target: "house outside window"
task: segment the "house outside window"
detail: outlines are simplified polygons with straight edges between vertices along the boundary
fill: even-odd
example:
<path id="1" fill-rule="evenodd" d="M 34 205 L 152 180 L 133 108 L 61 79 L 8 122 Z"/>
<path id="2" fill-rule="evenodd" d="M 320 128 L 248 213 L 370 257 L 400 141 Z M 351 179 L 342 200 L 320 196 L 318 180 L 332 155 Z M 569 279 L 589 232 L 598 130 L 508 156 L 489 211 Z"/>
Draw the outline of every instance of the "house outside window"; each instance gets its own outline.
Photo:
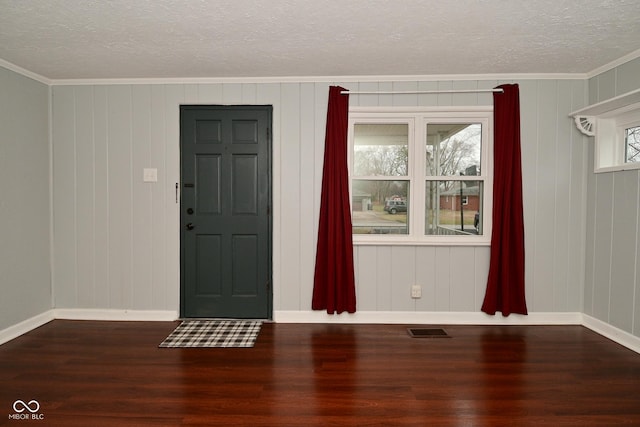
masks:
<path id="1" fill-rule="evenodd" d="M 492 142 L 492 109 L 484 106 L 467 109 L 389 110 L 352 108 L 350 112 L 350 168 L 354 244 L 488 244 L 490 239 L 492 171 L 490 157 Z"/>

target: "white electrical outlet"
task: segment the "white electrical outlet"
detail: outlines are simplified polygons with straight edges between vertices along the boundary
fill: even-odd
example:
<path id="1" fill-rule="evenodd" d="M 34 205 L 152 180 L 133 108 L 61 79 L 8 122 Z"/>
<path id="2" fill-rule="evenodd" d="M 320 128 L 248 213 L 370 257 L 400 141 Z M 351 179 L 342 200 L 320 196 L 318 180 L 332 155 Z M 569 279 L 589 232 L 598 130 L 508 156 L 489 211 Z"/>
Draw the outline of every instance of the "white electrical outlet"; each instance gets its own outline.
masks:
<path id="1" fill-rule="evenodd" d="M 414 298 L 421 298 L 421 286 L 419 285 L 413 285 L 411 288 L 411 297 Z"/>

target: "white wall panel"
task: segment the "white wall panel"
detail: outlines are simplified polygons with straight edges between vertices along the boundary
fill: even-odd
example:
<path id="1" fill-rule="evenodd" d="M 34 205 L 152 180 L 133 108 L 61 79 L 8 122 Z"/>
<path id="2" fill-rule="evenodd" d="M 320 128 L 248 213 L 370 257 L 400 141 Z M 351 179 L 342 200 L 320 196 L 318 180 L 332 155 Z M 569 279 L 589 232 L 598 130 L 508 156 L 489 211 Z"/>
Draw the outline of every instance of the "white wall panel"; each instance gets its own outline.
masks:
<path id="1" fill-rule="evenodd" d="M 596 221 L 596 210 L 594 209 L 596 197 L 597 196 L 595 191 L 597 175 L 593 173 L 587 173 L 587 186 L 588 190 L 586 200 L 587 205 L 586 212 L 585 241 L 585 276 L 583 288 L 583 313 L 593 316 L 594 293 L 595 283 L 595 257 L 596 241 L 595 237 Z M 588 150 L 588 168 L 593 169 L 594 149 Z M 591 137 L 589 143 L 593 143 Z"/>
<path id="2" fill-rule="evenodd" d="M 539 99 L 547 101 L 539 104 L 537 113 L 539 126 L 536 157 L 536 165 L 545 165 L 544 169 L 537 168 L 536 185 L 535 232 L 534 262 L 532 266 L 536 274 L 535 279 L 534 297 L 530 304 L 536 311 L 553 312 L 554 287 L 553 266 L 555 262 L 555 254 L 554 237 L 556 232 L 555 223 L 555 183 L 557 167 L 556 148 L 556 135 L 558 123 L 557 100 L 557 83 L 553 81 L 543 81 L 538 84 Z"/>
<path id="3" fill-rule="evenodd" d="M 392 248 L 391 253 L 390 265 L 392 274 L 390 281 L 391 303 L 391 307 L 392 311 L 415 311 L 415 302 L 410 297 L 411 286 L 416 283 L 415 272 L 415 265 L 416 261 L 415 252 L 415 248 L 411 246 L 397 246 Z"/>
<path id="4" fill-rule="evenodd" d="M 622 65 L 616 69 L 616 94 L 619 95 L 638 89 L 640 76 L 640 58 L 637 58 Z"/>
<path id="5" fill-rule="evenodd" d="M 280 210 L 282 229 L 286 237 L 282 239 L 281 251 L 282 262 L 281 279 L 283 284 L 288 283 L 300 283 L 301 276 L 300 269 L 301 206 L 300 163 L 300 110 L 300 84 L 289 83 L 282 85 L 281 94 L 281 156 L 280 181 L 282 185 L 280 198 L 275 202 L 280 204 Z M 282 310 L 296 310 L 300 305 L 300 286 L 287 287 L 281 298 Z"/>
<path id="6" fill-rule="evenodd" d="M 197 86 L 199 95 L 198 99 L 198 103 L 206 103 L 214 105 L 223 103 L 223 84 L 201 84 Z"/>
<path id="7" fill-rule="evenodd" d="M 315 131 L 316 117 L 314 108 L 300 108 L 300 123 L 299 134 L 300 156 L 299 160 L 300 174 L 299 180 L 300 184 L 299 190 L 300 206 L 299 214 L 300 228 L 300 245 L 299 249 L 300 257 L 300 292 L 298 305 L 299 309 L 307 310 L 311 309 L 312 287 L 301 285 L 312 283 L 314 278 L 317 231 L 315 220 L 316 205 L 315 200 L 314 185 L 316 177 L 315 170 L 315 143 L 316 135 Z M 300 105 L 315 106 L 315 83 L 302 83 L 300 87 Z"/>
<path id="8" fill-rule="evenodd" d="M 109 148 L 109 123 L 107 87 L 92 87 L 94 104 L 93 108 L 94 132 L 94 193 L 93 197 L 95 205 L 95 246 L 91 248 L 82 248 L 83 251 L 90 251 L 94 252 L 95 268 L 94 277 L 95 283 L 93 301 L 91 306 L 85 307 L 56 299 L 56 308 L 108 308 L 111 285 L 109 268 L 110 262 L 110 238 L 109 219 L 110 213 L 109 180 L 110 169 L 108 152 Z M 64 204 L 64 195 L 67 190 L 64 186 L 58 185 L 54 175 L 54 186 L 53 191 L 54 201 L 61 199 Z M 57 279 L 54 283 L 54 293 L 64 292 L 67 282 Z M 53 150 L 55 154 L 59 150 L 59 145 L 64 144 L 64 140 L 54 137 Z M 56 101 L 57 94 L 63 88 L 54 88 L 54 106 Z M 65 270 L 68 266 L 56 261 L 55 265 Z M 54 228 L 54 237 L 57 241 L 58 230 Z M 54 170 L 56 166 L 56 159 L 54 155 Z M 54 218 L 59 214 L 54 210 Z M 56 129 L 56 122 L 54 122 L 54 132 Z M 56 279 L 59 272 L 56 268 Z M 83 282 L 80 286 L 86 286 Z M 56 252 L 56 259 L 59 254 Z"/>
<path id="9" fill-rule="evenodd" d="M 553 260 L 553 293 L 554 311 L 562 311 L 568 309 L 568 274 L 567 265 L 569 258 L 569 252 L 571 200 L 570 195 L 557 190 L 564 188 L 570 188 L 571 165 L 572 161 L 571 156 L 571 137 L 572 131 L 575 127 L 571 120 L 563 119 L 557 120 L 556 141 L 566 141 L 562 144 L 556 144 L 554 156 L 556 160 L 556 167 L 554 171 L 555 180 L 553 189 L 554 207 L 553 224 L 554 228 L 553 241 L 554 245 Z M 572 81 L 557 81 L 557 111 L 566 111 L 572 109 L 573 91 Z"/>
<path id="10" fill-rule="evenodd" d="M 355 106 L 367 107 L 372 106 L 379 106 L 379 100 L 378 102 L 379 95 L 375 94 L 363 94 L 357 95 L 350 95 L 350 105 Z M 380 90 L 377 82 L 361 82 L 357 87 L 353 87 L 353 90 L 361 91 L 366 92 L 375 92 Z"/>
<path id="11" fill-rule="evenodd" d="M 616 86 L 616 70 L 612 69 L 598 76 L 598 99 L 603 100 L 611 98 L 617 95 Z"/>
<path id="12" fill-rule="evenodd" d="M 474 308 L 479 309 L 482 305 L 486 291 L 486 285 L 489 271 L 490 251 L 490 247 L 484 247 L 480 248 L 475 248 L 474 253 L 474 266 L 475 270 L 474 279 Z"/>
<path id="13" fill-rule="evenodd" d="M 393 105 L 398 106 L 418 106 L 418 94 L 411 93 L 403 94 L 399 93 L 392 95 L 392 99 Z M 392 87 L 394 92 L 406 92 L 417 91 L 418 84 L 415 82 L 405 81 L 407 82 L 396 82 L 392 83 Z"/>
<path id="14" fill-rule="evenodd" d="M 238 83 L 232 83 L 230 84 L 225 84 L 223 87 L 223 103 L 228 105 L 233 104 L 242 104 L 242 97 L 243 93 L 242 88 L 242 84 Z"/>
<path id="15" fill-rule="evenodd" d="M 418 95 L 418 105 L 427 107 L 431 106 L 438 106 L 438 95 L 431 93 L 424 93 Z M 434 81 L 428 81 L 424 82 L 420 81 L 422 82 L 418 82 L 418 90 L 422 92 L 432 92 L 438 90 L 438 82 Z"/>
<path id="16" fill-rule="evenodd" d="M 150 134 L 148 167 L 158 168 L 158 182 L 149 184 L 149 190 L 150 194 L 149 219 L 151 230 L 150 252 L 151 258 L 150 274 L 151 286 L 151 294 L 146 296 L 154 309 L 177 309 L 168 304 L 167 290 L 172 288 L 167 283 L 168 271 L 166 254 L 168 245 L 168 234 L 165 230 L 170 229 L 167 225 L 169 205 L 175 202 L 175 182 L 174 177 L 168 177 L 167 170 L 166 144 L 165 139 L 166 135 L 165 126 L 167 114 L 164 107 L 166 103 L 165 87 L 161 85 L 152 85 L 151 89 L 149 111 L 149 120 Z"/>
<path id="17" fill-rule="evenodd" d="M 391 269 L 391 261 L 392 247 L 388 246 L 382 246 L 377 248 L 376 257 L 369 262 L 360 260 L 359 265 L 364 265 L 368 268 L 374 269 L 376 273 L 376 277 L 375 288 L 368 286 L 359 287 L 359 290 L 366 293 L 376 291 L 377 310 L 382 311 L 392 311 L 393 286 L 398 286 L 393 281 L 393 272 Z"/>
<path id="18" fill-rule="evenodd" d="M 108 87 L 108 147 L 109 175 L 108 183 L 109 189 L 109 261 L 110 292 L 108 308 L 131 308 L 131 289 L 133 285 L 132 271 L 133 267 L 132 240 L 133 225 L 132 220 L 132 188 L 133 184 L 132 165 L 132 142 L 131 138 L 133 122 L 131 102 L 131 86 L 125 85 Z"/>
<path id="19" fill-rule="evenodd" d="M 594 317 L 609 322 L 609 317 L 611 286 L 612 227 L 613 215 L 612 205 L 613 199 L 613 174 L 598 174 L 596 181 L 596 186 L 595 191 L 597 196 L 595 209 L 594 250 L 594 260 L 599 260 L 594 265 L 593 275 L 594 287 L 592 298 L 593 298 L 593 313 Z"/>
<path id="20" fill-rule="evenodd" d="M 588 314 L 636 336 L 640 336 L 640 245 L 638 238 L 640 211 L 640 177 L 638 171 L 624 171 L 593 174 L 593 138 L 589 138 L 587 146 L 589 160 L 588 160 L 586 235 L 584 303 L 584 311 Z M 592 78 L 588 81 L 589 103 L 596 103 L 640 88 L 640 57 Z"/>
<path id="21" fill-rule="evenodd" d="M 77 248 L 95 248 L 94 168 L 93 111 L 93 92 L 91 87 L 78 87 L 75 91 L 75 129 L 76 181 L 75 198 L 76 202 L 74 215 L 77 235 Z M 84 286 L 77 286 L 77 303 L 83 307 L 94 307 L 95 283 L 94 279 L 95 263 L 95 253 L 91 250 L 81 250 L 76 252 L 77 266 L 77 283 Z"/>
<path id="22" fill-rule="evenodd" d="M 370 291 L 377 288 L 377 271 L 373 266 L 377 265 L 377 248 L 372 246 L 356 246 L 354 249 L 354 265 L 356 285 L 357 306 L 359 310 L 366 311 L 375 311 L 378 309 L 377 298 L 377 293 Z"/>
<path id="23" fill-rule="evenodd" d="M 435 257 L 436 248 L 432 246 L 418 246 L 416 250 L 415 279 L 415 284 L 422 286 L 422 298 L 416 300 L 416 311 L 436 311 L 436 286 L 437 282 L 436 275 L 436 255 Z"/>
<path id="24" fill-rule="evenodd" d="M 450 311 L 451 303 L 451 247 L 436 247 L 435 254 L 435 301 L 436 311 Z"/>
<path id="25" fill-rule="evenodd" d="M 476 268 L 475 263 L 476 259 L 475 254 L 475 248 L 471 247 L 452 247 L 450 253 L 451 257 L 449 261 L 451 274 L 450 279 L 450 306 L 448 311 L 461 312 L 471 312 L 478 311 L 479 307 L 475 303 L 475 280 Z"/>
<path id="26" fill-rule="evenodd" d="M 199 103 L 200 96 L 199 95 L 199 85 L 195 84 L 185 84 L 183 90 L 184 94 L 183 101 L 186 104 L 195 104 Z"/>
<path id="27" fill-rule="evenodd" d="M 180 103 L 273 105 L 273 277 L 275 310 L 310 310 L 312 292 L 328 91 L 329 83 L 254 83 L 78 86 L 54 87 L 54 200 L 56 208 L 56 300 L 65 308 L 101 308 L 177 310 L 179 303 L 179 210 L 175 200 L 175 184 L 179 179 L 179 107 Z M 584 81 L 521 81 L 521 97 L 528 301 L 530 311 L 566 311 L 581 299 L 581 289 L 569 285 L 571 278 L 583 275 L 583 260 L 568 249 L 585 244 L 577 228 L 571 228 L 570 212 L 575 203 L 584 204 L 583 164 L 585 156 L 572 130 L 568 114 L 586 94 Z M 478 311 L 484 295 L 489 256 L 489 247 L 356 246 L 355 257 L 359 309 L 386 311 Z M 372 106 L 492 105 L 492 94 L 351 95 L 351 105 Z M 478 81 L 362 82 L 341 84 L 354 90 L 427 90 L 493 88 L 499 81 Z M 158 168 L 158 183 L 142 183 L 143 167 Z M 411 299 L 410 288 L 413 283 L 422 285 L 423 298 Z M 91 216 L 79 220 L 75 217 L 88 208 Z M 76 254 L 82 254 L 83 264 L 80 268 Z"/>
<path id="28" fill-rule="evenodd" d="M 585 273 L 584 269 L 586 252 L 586 217 L 589 213 L 586 194 L 588 175 L 589 177 L 590 164 L 588 158 L 588 143 L 587 138 L 571 122 L 570 126 L 571 130 L 569 140 L 571 145 L 570 156 L 570 169 L 569 184 L 571 189 L 569 197 L 569 206 L 567 214 L 569 231 L 568 235 L 567 294 L 567 312 L 579 312 L 583 310 L 583 289 L 585 282 Z M 572 82 L 572 97 L 571 112 L 585 105 L 587 96 L 585 85 L 577 80 Z"/>
<path id="29" fill-rule="evenodd" d="M 162 310 L 176 310 L 179 306 L 179 286 L 180 280 L 179 257 L 179 204 L 175 202 L 175 183 L 179 182 L 180 172 L 180 155 L 179 140 L 180 136 L 179 115 L 179 105 L 184 103 L 183 85 L 167 85 L 165 95 L 165 112 L 166 120 L 164 124 L 164 141 L 165 145 L 167 182 L 165 187 L 170 196 L 166 198 L 166 210 L 167 214 L 165 226 L 165 232 L 167 237 L 165 250 L 166 274 L 163 288 L 159 290 L 165 295 L 162 295 L 166 305 L 158 308 Z"/>
<path id="30" fill-rule="evenodd" d="M 153 253 L 152 246 L 153 224 L 151 220 L 152 214 L 152 189 L 158 183 L 143 182 L 143 169 L 158 167 L 150 164 L 151 136 L 151 86 L 132 86 L 132 219 L 132 256 L 135 261 L 135 265 L 132 272 L 131 305 L 139 309 L 152 309 L 152 299 L 148 297 L 153 294 L 152 269 L 152 261 Z"/>
<path id="31" fill-rule="evenodd" d="M 612 325 L 624 330 L 631 330 L 633 323 L 633 312 L 635 281 L 635 272 L 638 267 L 637 262 L 639 254 L 636 252 L 638 235 L 637 223 L 638 213 L 638 197 L 640 178 L 639 171 L 628 171 L 614 175 L 613 208 L 612 234 L 610 239 L 617 244 L 611 247 L 611 291 L 609 313 L 609 320 Z"/>
<path id="32" fill-rule="evenodd" d="M 523 192 L 524 225 L 525 241 L 525 293 L 529 311 L 533 309 L 532 304 L 534 300 L 534 292 L 536 280 L 536 270 L 533 266 L 535 259 L 535 249 L 537 241 L 536 207 L 538 203 L 538 187 L 537 176 L 540 172 L 538 166 L 538 157 L 537 153 L 539 137 L 538 136 L 540 127 L 538 113 L 539 98 L 538 81 L 524 81 L 519 83 L 521 123 L 521 145 Z"/>
<path id="33" fill-rule="evenodd" d="M 77 303 L 77 255 L 76 210 L 76 178 L 75 117 L 75 88 L 54 88 L 53 93 L 53 174 L 54 188 L 53 211 L 53 242 L 55 307 L 75 307 Z"/>
<path id="34" fill-rule="evenodd" d="M 49 188 L 50 178 L 49 127 L 49 98 L 50 90 L 46 85 L 4 68 L 0 67 L 0 296 L 0 331 L 46 312 L 51 308 L 50 235 L 50 210 Z M 64 179 L 74 180 L 72 176 L 65 175 Z M 69 126 L 68 132 L 73 132 L 73 126 Z"/>

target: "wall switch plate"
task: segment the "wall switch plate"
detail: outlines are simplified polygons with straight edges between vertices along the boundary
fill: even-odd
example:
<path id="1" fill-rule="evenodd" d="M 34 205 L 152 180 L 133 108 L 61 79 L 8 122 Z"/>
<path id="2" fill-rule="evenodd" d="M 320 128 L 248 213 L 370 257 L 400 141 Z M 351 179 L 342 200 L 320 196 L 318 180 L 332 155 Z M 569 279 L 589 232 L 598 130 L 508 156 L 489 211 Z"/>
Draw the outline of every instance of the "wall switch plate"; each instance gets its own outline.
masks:
<path id="1" fill-rule="evenodd" d="M 413 285 L 411 288 L 411 297 L 414 298 L 421 298 L 421 286 L 419 285 Z"/>
<path id="2" fill-rule="evenodd" d="M 157 169 L 155 168 L 144 168 L 143 173 L 143 181 L 146 182 L 156 182 L 158 181 L 157 174 Z"/>

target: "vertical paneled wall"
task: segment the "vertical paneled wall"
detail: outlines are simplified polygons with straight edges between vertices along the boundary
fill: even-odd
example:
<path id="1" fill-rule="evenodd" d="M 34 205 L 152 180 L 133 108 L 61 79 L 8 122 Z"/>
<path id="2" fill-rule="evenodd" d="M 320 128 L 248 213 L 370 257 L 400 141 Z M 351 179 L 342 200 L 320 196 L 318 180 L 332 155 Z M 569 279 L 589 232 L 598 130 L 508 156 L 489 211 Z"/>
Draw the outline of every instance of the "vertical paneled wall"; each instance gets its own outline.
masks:
<path id="1" fill-rule="evenodd" d="M 640 338 L 640 241 L 640 170 L 599 173 L 593 173 L 594 140 L 589 138 L 589 159 L 587 220 L 586 237 L 586 266 L 584 298 L 584 313 L 610 324 Z M 588 82 L 590 104 L 600 102 L 625 93 L 640 88 L 640 57 L 592 78 Z"/>
<path id="2" fill-rule="evenodd" d="M 51 309 L 50 239 L 49 156 L 49 90 L 48 86 L 0 66 L 0 308 L 0 331 Z"/>
<path id="3" fill-rule="evenodd" d="M 328 82 L 289 82 L 285 83 L 223 83 L 213 84 L 57 86 L 53 88 L 53 158 L 55 289 L 56 306 L 68 308 L 106 308 L 148 310 L 179 310 L 179 235 L 175 185 L 179 178 L 179 104 L 268 104 L 274 107 L 273 139 L 274 310 L 310 311 L 321 181 Z M 567 114 L 586 104 L 586 83 L 581 80 L 518 80 L 521 88 L 522 130 L 526 247 L 527 296 L 530 312 L 580 312 L 584 253 L 586 145 Z M 357 246 L 355 251 L 358 309 L 364 311 L 480 311 L 488 267 L 489 247 Z M 351 95 L 352 106 L 413 106 L 492 105 L 491 94 L 398 95 Z M 335 82 L 349 89 L 391 91 L 492 88 L 502 81 L 464 81 L 374 82 Z M 158 183 L 143 183 L 141 171 L 146 167 L 158 168 Z M 417 301 L 410 298 L 410 285 L 423 285 L 423 297 Z"/>

